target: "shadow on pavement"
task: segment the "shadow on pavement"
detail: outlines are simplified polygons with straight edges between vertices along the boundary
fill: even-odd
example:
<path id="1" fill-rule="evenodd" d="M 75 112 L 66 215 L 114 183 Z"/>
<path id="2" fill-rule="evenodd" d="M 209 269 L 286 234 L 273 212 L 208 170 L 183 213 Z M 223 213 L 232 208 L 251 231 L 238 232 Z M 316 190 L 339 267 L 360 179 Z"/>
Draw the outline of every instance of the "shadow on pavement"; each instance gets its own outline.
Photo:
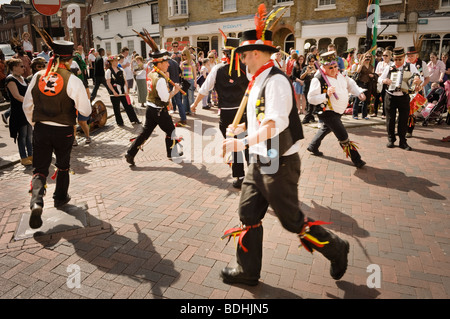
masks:
<path id="1" fill-rule="evenodd" d="M 40 232 L 34 233 L 34 239 L 46 248 L 52 249 L 62 238 L 73 245 L 76 254 L 85 261 L 108 274 L 113 274 L 121 276 L 125 276 L 138 283 L 142 283 L 146 281 L 151 282 L 151 292 L 154 298 L 158 299 L 163 298 L 164 287 L 168 287 L 178 280 L 180 273 L 174 269 L 174 264 L 171 260 L 165 259 L 157 252 L 150 237 L 139 229 L 138 225 L 134 224 L 137 234 L 137 242 L 125 236 L 117 234 L 110 224 L 100 220 L 88 213 L 88 211 L 84 210 L 90 227 L 101 225 L 106 229 L 110 229 L 110 232 L 98 235 L 90 236 L 88 241 L 79 238 L 75 239 L 70 237 L 74 233 L 65 231 L 67 225 L 60 225 L 56 226 L 45 233 Z M 66 205 L 59 209 L 69 213 L 77 206 L 70 205 Z"/>
<path id="2" fill-rule="evenodd" d="M 344 291 L 343 299 L 376 299 L 381 293 L 375 289 L 370 288 L 366 285 L 356 285 L 352 283 L 345 281 L 337 281 L 336 284 L 338 288 Z M 334 299 L 340 299 L 340 298 L 329 293 L 327 293 L 327 297 Z"/>
<path id="3" fill-rule="evenodd" d="M 422 196 L 430 199 L 441 200 L 446 200 L 446 198 L 440 194 L 431 190 L 430 188 L 435 186 L 439 187 L 440 186 L 424 178 L 412 176 L 407 176 L 402 172 L 389 169 L 382 169 L 374 167 L 366 167 L 366 170 L 355 170 L 354 176 L 359 178 L 366 183 L 377 186 L 389 188 L 404 192 L 408 192 L 413 191 Z"/>

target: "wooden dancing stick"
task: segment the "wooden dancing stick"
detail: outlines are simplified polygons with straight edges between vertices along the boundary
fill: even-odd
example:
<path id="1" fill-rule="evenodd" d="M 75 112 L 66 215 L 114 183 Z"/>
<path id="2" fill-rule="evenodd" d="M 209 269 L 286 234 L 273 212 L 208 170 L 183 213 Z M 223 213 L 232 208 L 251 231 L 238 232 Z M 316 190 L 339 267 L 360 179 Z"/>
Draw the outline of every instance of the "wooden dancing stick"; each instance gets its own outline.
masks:
<path id="1" fill-rule="evenodd" d="M 232 124 L 231 124 L 234 129 L 239 125 L 246 108 L 248 101 L 249 96 L 249 92 L 246 92 L 241 102 Z M 229 136 L 235 136 L 230 134 L 226 134 Z"/>
<path id="2" fill-rule="evenodd" d="M 239 125 L 246 108 L 248 102 L 249 94 L 249 90 L 247 90 L 241 102 L 237 112 L 233 121 L 231 125 L 234 129 Z M 232 137 L 235 135 L 233 134 L 228 132 L 227 135 L 227 136 Z M 223 152 L 222 157 L 225 158 L 226 152 Z"/>
<path id="3" fill-rule="evenodd" d="M 175 83 L 165 74 L 160 69 L 155 66 L 153 66 L 153 69 L 161 75 L 173 86 L 175 86 Z M 180 88 L 180 91 L 183 95 L 187 95 L 187 93 Z"/>

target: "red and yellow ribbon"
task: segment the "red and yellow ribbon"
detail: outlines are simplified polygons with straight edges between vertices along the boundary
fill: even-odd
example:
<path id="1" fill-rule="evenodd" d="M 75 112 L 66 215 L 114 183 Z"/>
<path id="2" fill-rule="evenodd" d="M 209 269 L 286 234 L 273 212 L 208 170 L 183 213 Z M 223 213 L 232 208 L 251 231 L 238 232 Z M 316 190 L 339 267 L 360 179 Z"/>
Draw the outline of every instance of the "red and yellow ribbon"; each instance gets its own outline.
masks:
<path id="1" fill-rule="evenodd" d="M 226 231 L 225 232 L 221 239 L 224 239 L 228 237 L 228 242 L 232 236 L 234 240 L 238 235 L 238 242 L 244 252 L 248 252 L 248 250 L 242 243 L 243 238 L 248 231 L 250 229 L 259 227 L 262 225 L 262 221 L 258 223 L 258 224 L 246 226 L 242 225 L 241 226 L 232 228 Z"/>

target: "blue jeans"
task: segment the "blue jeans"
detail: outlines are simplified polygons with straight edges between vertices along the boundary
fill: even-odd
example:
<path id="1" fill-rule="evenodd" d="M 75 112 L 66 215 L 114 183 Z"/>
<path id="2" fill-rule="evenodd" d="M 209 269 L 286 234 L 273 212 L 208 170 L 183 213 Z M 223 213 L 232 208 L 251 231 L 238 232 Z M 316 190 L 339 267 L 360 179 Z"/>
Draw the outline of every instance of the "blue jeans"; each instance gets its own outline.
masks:
<path id="1" fill-rule="evenodd" d="M 362 101 L 357 97 L 356 96 L 355 101 L 353 107 L 353 117 L 358 117 L 359 110 L 361 107 L 362 118 L 366 118 L 368 114 L 368 109 L 367 102 L 369 101 Z M 370 101 L 369 102 L 370 104 Z"/>
<path id="2" fill-rule="evenodd" d="M 185 110 L 186 113 L 190 113 L 191 111 L 190 107 L 194 102 L 194 89 L 195 91 L 194 84 L 194 79 L 190 80 L 186 80 L 190 83 L 190 86 L 188 90 L 187 95 L 183 95 L 183 103 Z"/>
<path id="3" fill-rule="evenodd" d="M 180 116 L 180 120 L 184 121 L 185 119 L 186 121 L 186 114 L 185 107 L 183 103 L 183 96 L 181 92 L 180 92 L 176 94 L 172 99 L 173 110 L 175 111 L 177 108 L 178 107 L 179 114 Z"/>
<path id="4" fill-rule="evenodd" d="M 32 127 L 29 123 L 25 125 L 20 127 L 18 133 L 18 147 L 21 160 L 22 159 L 26 158 L 33 155 L 32 140 L 32 131 L 33 133 Z"/>

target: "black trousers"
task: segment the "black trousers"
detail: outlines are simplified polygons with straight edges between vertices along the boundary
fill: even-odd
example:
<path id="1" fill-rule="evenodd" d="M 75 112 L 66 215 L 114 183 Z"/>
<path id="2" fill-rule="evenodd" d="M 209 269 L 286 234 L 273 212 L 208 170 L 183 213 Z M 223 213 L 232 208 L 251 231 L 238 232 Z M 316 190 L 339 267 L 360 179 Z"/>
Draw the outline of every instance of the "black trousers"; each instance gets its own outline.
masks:
<path id="1" fill-rule="evenodd" d="M 409 106 L 410 99 L 409 95 L 405 94 L 401 96 L 396 96 L 386 93 L 385 97 L 386 109 L 385 107 L 386 115 L 386 128 L 388 136 L 388 141 L 394 143 L 396 140 L 395 129 L 396 119 L 398 110 L 398 121 L 397 128 L 400 144 L 406 143 L 406 136 L 408 123 L 408 119 L 410 111 L 410 104 Z"/>
<path id="2" fill-rule="evenodd" d="M 175 129 L 172 119 L 168 112 L 166 107 L 162 109 L 151 107 L 147 107 L 146 114 L 146 118 L 143 130 L 139 136 L 135 139 L 130 147 L 127 152 L 132 157 L 136 156 L 140 146 L 144 144 L 147 139 L 149 138 L 156 126 L 158 126 L 165 132 L 166 136 L 166 147 L 168 158 L 171 151 L 170 147 L 173 141 L 172 135 Z"/>
<path id="3" fill-rule="evenodd" d="M 39 204 L 43 206 L 44 189 L 46 180 L 52 160 L 52 154 L 55 153 L 56 161 L 55 165 L 58 170 L 56 180 L 56 186 L 53 198 L 59 200 L 63 200 L 68 196 L 69 180 L 70 158 L 74 137 L 74 133 L 73 126 L 63 127 L 47 125 L 39 122 L 35 124 L 33 135 L 33 165 L 34 169 L 33 173 L 31 206 L 35 203 Z"/>
<path id="4" fill-rule="evenodd" d="M 243 156 L 243 152 L 233 152 L 233 161 L 231 165 L 232 171 L 232 177 L 241 177 L 245 176 L 244 164 L 244 155 L 248 164 L 248 149 L 246 149 Z M 226 131 L 228 127 L 233 121 L 238 110 L 236 109 L 231 109 L 221 108 L 219 123 L 219 128 L 224 138 L 228 138 Z M 240 123 L 245 123 L 245 118 L 243 117 Z"/>
<path id="5" fill-rule="evenodd" d="M 122 104 L 129 119 L 131 123 L 137 122 L 139 121 L 135 112 L 134 108 L 128 102 L 125 96 L 114 97 L 112 96 L 111 95 L 110 99 L 113 106 L 113 110 L 115 117 L 116 122 L 119 126 L 124 124 L 123 119 L 121 115 L 120 109 L 120 105 Z"/>
<path id="6" fill-rule="evenodd" d="M 289 156 L 284 156 L 280 158 L 278 170 L 272 174 L 262 174 L 261 164 L 257 163 L 250 164 L 242 185 L 239 207 L 239 218 L 243 225 L 255 227 L 248 230 L 242 239 L 242 245 L 238 244 L 236 255 L 238 265 L 249 279 L 259 279 L 262 264 L 263 244 L 263 225 L 258 226 L 264 217 L 270 205 L 284 228 L 290 232 L 298 234 L 302 232 L 305 222 L 310 221 L 299 208 L 298 193 L 298 183 L 300 175 L 300 156 L 296 153 Z M 330 242 L 323 247 L 312 247 L 330 260 L 335 260 L 342 253 L 344 245 L 342 240 L 334 234 L 321 226 L 312 226 L 309 233 L 314 236 L 322 242 Z"/>
<path id="7" fill-rule="evenodd" d="M 101 84 L 108 90 L 109 93 L 109 89 L 107 85 L 105 77 L 95 77 L 94 80 L 94 87 L 92 93 L 91 91 L 91 96 L 90 100 L 92 101 L 96 98 L 98 90 Z"/>
<path id="8" fill-rule="evenodd" d="M 321 142 L 329 133 L 333 132 L 336 137 L 342 146 L 349 142 L 349 137 L 346 129 L 341 120 L 342 115 L 333 111 L 326 111 L 319 115 L 318 114 L 319 119 L 323 121 L 323 124 L 316 134 L 313 138 L 308 147 L 308 149 L 313 150 L 318 150 L 321 144 Z M 356 164 L 361 161 L 361 156 L 357 150 L 351 150 L 350 155 L 352 162 Z"/>

